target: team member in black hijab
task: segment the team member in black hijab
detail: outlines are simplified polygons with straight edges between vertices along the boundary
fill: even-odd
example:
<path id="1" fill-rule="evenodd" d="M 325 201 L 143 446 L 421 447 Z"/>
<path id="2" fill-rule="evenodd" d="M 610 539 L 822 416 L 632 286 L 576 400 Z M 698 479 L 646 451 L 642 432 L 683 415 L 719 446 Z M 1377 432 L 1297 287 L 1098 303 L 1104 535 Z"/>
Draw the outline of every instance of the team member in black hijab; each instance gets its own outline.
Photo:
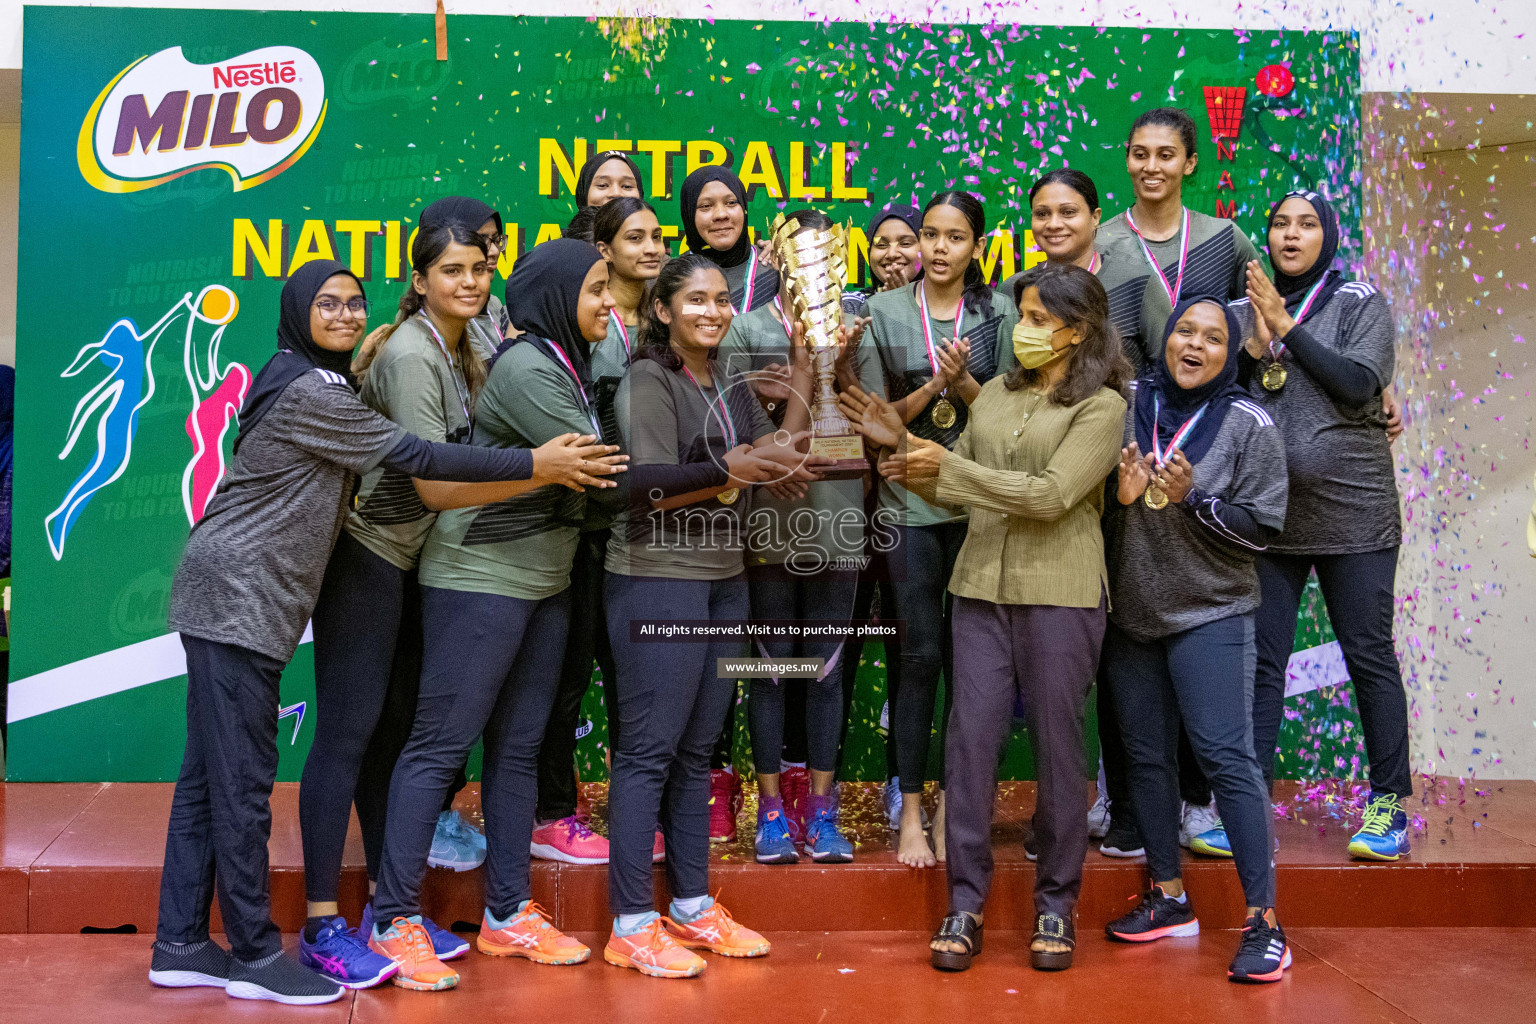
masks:
<path id="1" fill-rule="evenodd" d="M 730 290 L 733 315 L 743 314 L 771 302 L 779 290 L 778 272 L 752 243 L 746 222 L 746 191 L 739 177 L 724 166 L 710 165 L 696 170 L 685 179 L 680 191 L 680 205 L 685 237 L 689 251 L 698 253 L 717 265 L 725 275 Z"/>
<path id="2" fill-rule="evenodd" d="M 390 953 L 390 933 L 421 914 L 419 895 L 439 808 L 459 767 L 483 731 L 485 738 L 485 773 L 482 790 L 488 841 L 485 907 L 477 947 L 487 955 L 522 956 L 544 964 L 576 964 L 588 958 L 588 947 L 563 935 L 532 900 L 529 864 L 536 786 L 535 758 L 556 691 L 570 608 L 570 566 L 589 491 L 547 487 L 508 499 L 444 514 L 435 524 L 421 555 L 422 614 L 425 643 L 416 725 L 391 777 L 387 829 L 374 913 L 373 947 Z M 608 330 L 607 266 L 593 245 L 561 238 L 546 243 L 520 259 L 507 288 L 509 314 L 521 334 L 500 351 L 478 400 L 471 445 L 490 449 L 531 449 L 575 430 L 597 432 L 584 371 L 586 348 Z M 415 989 L 451 988 L 455 973 L 436 962 L 402 967 L 396 983 Z M 592 479 L 589 488 L 612 488 L 613 483 Z"/>
<path id="3" fill-rule="evenodd" d="M 867 232 L 869 284 L 861 291 L 846 290 L 843 295 L 843 310 L 855 316 L 863 316 L 868 298 L 875 293 L 899 289 L 922 275 L 919 237 L 922 221 L 921 211 L 914 204 L 897 202 L 886 205 L 871 220 Z"/>
<path id="4" fill-rule="evenodd" d="M 575 194 L 578 209 L 601 206 L 610 200 L 619 196 L 643 197 L 643 179 L 637 166 L 628 154 L 617 150 L 606 150 L 596 154 L 584 164 L 579 174 Z"/>
<path id="5" fill-rule="evenodd" d="M 1314 192 L 1289 192 L 1270 213 L 1267 244 L 1276 275 L 1272 285 L 1256 261 L 1248 266 L 1248 294 L 1256 312 L 1256 331 L 1245 355 L 1252 367 L 1248 388 L 1253 400 L 1278 422 L 1285 441 L 1291 500 L 1284 531 L 1257 560 L 1263 600 L 1257 619 L 1258 662 L 1253 711 L 1255 749 L 1270 780 L 1283 710 L 1286 667 L 1294 642 L 1297 611 L 1309 573 L 1315 570 L 1357 699 L 1370 766 L 1371 795 L 1362 826 L 1348 846 L 1361 859 L 1395 860 L 1408 851 L 1407 820 L 1401 803 L 1412 795 L 1406 697 L 1392 638 L 1395 578 L 1401 534 L 1400 511 L 1382 396 L 1393 378 L 1395 330 L 1387 300 L 1366 282 L 1350 281 L 1333 266 L 1339 239 L 1338 216 L 1328 200 Z"/>
<path id="6" fill-rule="evenodd" d="M 1182 300 L 1170 315 L 1153 373 L 1137 382 L 1132 409 L 1127 414 L 1116 496 L 1109 515 L 1107 564 L 1112 608 L 1104 655 L 1129 763 L 1134 809 L 1144 840 L 1151 886 L 1137 907 L 1106 927 L 1110 938 L 1134 943 L 1198 933 L 1199 925 L 1181 881 L 1178 844 L 1179 802 L 1176 759 L 1180 718 L 1233 837 L 1236 866 L 1249 908 L 1243 936 L 1228 973 L 1234 981 L 1279 981 L 1291 958 L 1276 920 L 1270 810 L 1253 746 L 1249 707 L 1254 659 L 1253 613 L 1260 599 L 1254 558 L 1284 525 L 1286 497 L 1283 444 L 1273 422 L 1237 385 L 1237 319 L 1220 298 Z"/>
<path id="7" fill-rule="evenodd" d="M 173 583 L 169 621 L 187 649 L 187 747 L 169 821 L 151 982 L 166 986 L 220 985 L 232 996 L 297 1004 L 332 1002 L 345 990 L 283 956 L 280 935 L 270 916 L 267 852 L 271 815 L 268 803 L 277 768 L 276 733 L 280 675 L 296 648 L 313 611 L 331 549 L 340 533 L 359 476 L 382 463 L 417 479 L 466 481 L 575 479 L 591 451 L 570 447 L 541 460 L 526 451 L 500 452 L 423 441 L 367 407 L 354 392 L 348 370 L 350 354 L 365 329 L 367 304 L 361 284 L 342 264 L 315 260 L 296 271 L 282 288 L 277 353 L 260 372 L 243 406 L 234 458 L 203 518 L 194 526 Z M 209 909 L 216 882 L 232 957 L 209 940 Z"/>

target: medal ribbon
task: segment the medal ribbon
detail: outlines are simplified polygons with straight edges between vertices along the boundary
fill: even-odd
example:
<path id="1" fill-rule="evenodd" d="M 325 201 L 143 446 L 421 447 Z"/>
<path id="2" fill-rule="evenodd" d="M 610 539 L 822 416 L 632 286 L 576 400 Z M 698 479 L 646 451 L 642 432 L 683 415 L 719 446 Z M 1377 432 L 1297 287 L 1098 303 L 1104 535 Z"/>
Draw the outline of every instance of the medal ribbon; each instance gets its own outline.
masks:
<path id="1" fill-rule="evenodd" d="M 684 365 L 683 369 L 710 410 L 710 415 L 719 419 L 728 449 L 734 449 L 738 443 L 736 430 L 719 389 L 716 386 L 716 400 L 712 401 L 705 393 L 703 389 L 688 367 Z M 718 402 L 718 411 L 715 403 Z"/>
<path id="2" fill-rule="evenodd" d="M 1176 432 L 1165 450 L 1159 448 L 1157 420 L 1160 412 L 1160 396 L 1154 395 L 1154 418 L 1152 439 L 1154 460 L 1159 469 L 1165 464 L 1173 451 L 1188 434 L 1202 417 L 1209 405 L 1209 402 L 1201 406 Z"/>
<path id="3" fill-rule="evenodd" d="M 1190 229 L 1190 212 L 1186 207 L 1183 212 L 1183 224 L 1181 234 L 1179 258 L 1175 282 L 1171 285 L 1151 251 L 1142 233 L 1135 223 L 1130 210 L 1125 213 L 1126 222 L 1137 235 L 1145 258 L 1167 293 L 1172 306 L 1178 306 L 1188 253 Z"/>
<path id="4" fill-rule="evenodd" d="M 623 322 L 621 317 L 615 311 L 613 315 L 613 320 L 617 327 L 626 355 L 626 363 L 632 359 L 632 347 L 626 326 Z"/>
<path id="5" fill-rule="evenodd" d="M 755 293 L 755 279 L 759 256 L 758 249 L 753 245 L 745 279 L 742 308 L 739 310 L 731 304 L 732 315 L 738 315 L 742 313 L 751 311 L 753 298 Z"/>
<path id="6" fill-rule="evenodd" d="M 565 367 L 572 378 L 582 402 L 582 406 L 594 428 L 594 432 L 600 441 L 602 438 L 602 431 L 599 419 L 594 410 L 581 379 L 577 371 L 568 356 L 559 346 L 549 339 L 543 339 L 550 350 L 561 364 Z"/>
<path id="7" fill-rule="evenodd" d="M 921 281 L 916 285 L 916 299 L 919 307 L 922 330 L 927 354 L 932 370 L 932 375 L 936 377 L 940 374 L 940 366 L 923 285 Z M 954 337 L 957 341 L 961 337 L 964 311 L 964 301 L 963 297 L 955 315 Z"/>
<path id="8" fill-rule="evenodd" d="M 1102 259 L 1099 253 L 1095 250 L 1092 254 L 1089 266 L 1086 268 L 1090 274 L 1097 274 L 1102 265 Z"/>
<path id="9" fill-rule="evenodd" d="M 466 388 L 461 386 L 461 373 L 457 372 L 453 360 L 443 339 L 436 327 L 423 311 L 418 314 L 426 325 L 448 364 L 450 368 L 450 376 L 453 380 L 455 391 L 460 401 L 466 423 L 472 424 L 470 413 L 469 395 Z"/>
<path id="10" fill-rule="evenodd" d="M 773 300 L 774 305 L 780 315 L 780 322 L 786 333 L 786 335 L 792 342 L 793 338 L 793 331 L 792 326 L 788 321 L 787 315 L 783 308 L 781 298 L 776 295 Z"/>
<path id="11" fill-rule="evenodd" d="M 1298 325 L 1302 323 L 1309 312 L 1315 300 L 1327 279 L 1326 273 L 1323 278 L 1319 279 L 1305 297 L 1293 319 Z M 1270 354 L 1273 361 L 1278 362 L 1285 349 L 1285 345 L 1277 339 L 1272 339 L 1270 346 Z"/>

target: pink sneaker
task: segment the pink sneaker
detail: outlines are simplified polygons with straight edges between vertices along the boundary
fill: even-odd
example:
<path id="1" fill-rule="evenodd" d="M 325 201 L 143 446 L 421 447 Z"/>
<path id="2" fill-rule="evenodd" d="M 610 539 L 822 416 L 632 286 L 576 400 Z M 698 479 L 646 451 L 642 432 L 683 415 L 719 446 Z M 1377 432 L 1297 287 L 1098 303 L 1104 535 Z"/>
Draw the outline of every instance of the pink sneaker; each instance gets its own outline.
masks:
<path id="1" fill-rule="evenodd" d="M 573 864 L 607 864 L 609 860 L 609 841 L 591 831 L 586 816 L 577 814 L 542 825 L 535 825 L 529 850 L 534 857 Z"/>
<path id="2" fill-rule="evenodd" d="M 710 804 L 709 837 L 712 842 L 731 842 L 737 837 L 737 819 L 744 800 L 741 780 L 736 772 L 713 768 L 710 773 Z"/>
<path id="3" fill-rule="evenodd" d="M 653 852 L 652 857 L 653 863 L 662 863 L 665 859 L 665 847 L 663 834 L 658 830 L 655 834 L 653 846 Z"/>
<path id="4" fill-rule="evenodd" d="M 783 801 L 786 824 L 792 840 L 798 844 L 804 842 L 810 794 L 810 778 L 806 768 L 796 766 L 782 771 L 780 775 L 780 791 Z"/>

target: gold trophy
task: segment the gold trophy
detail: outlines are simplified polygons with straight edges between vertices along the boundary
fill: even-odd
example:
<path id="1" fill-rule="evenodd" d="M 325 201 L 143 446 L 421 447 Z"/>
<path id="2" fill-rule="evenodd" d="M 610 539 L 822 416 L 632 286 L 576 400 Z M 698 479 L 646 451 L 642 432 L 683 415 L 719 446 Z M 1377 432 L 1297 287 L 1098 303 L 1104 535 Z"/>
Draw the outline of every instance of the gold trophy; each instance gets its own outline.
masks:
<path id="1" fill-rule="evenodd" d="M 811 404 L 812 436 L 808 452 L 833 459 L 835 465 L 819 470 L 823 479 L 848 479 L 869 472 L 862 439 L 837 404 L 835 383 L 842 313 L 841 298 L 846 276 L 847 245 L 843 226 L 835 225 L 829 230 L 800 231 L 799 222 L 779 214 L 772 225 L 773 241 L 792 306 L 783 313 L 794 316 L 802 327 L 805 344 L 809 346 L 813 380 Z"/>

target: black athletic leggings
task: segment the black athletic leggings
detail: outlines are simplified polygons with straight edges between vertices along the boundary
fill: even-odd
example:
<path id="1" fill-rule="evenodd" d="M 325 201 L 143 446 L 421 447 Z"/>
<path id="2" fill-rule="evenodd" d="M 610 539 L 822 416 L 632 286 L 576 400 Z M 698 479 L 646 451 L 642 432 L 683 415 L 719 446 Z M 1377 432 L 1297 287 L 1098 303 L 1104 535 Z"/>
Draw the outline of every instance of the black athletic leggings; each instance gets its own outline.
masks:
<path id="1" fill-rule="evenodd" d="M 969 524 L 963 521 L 935 525 L 897 527 L 898 546 L 886 557 L 890 568 L 895 617 L 904 623 L 904 634 L 898 651 L 901 662 L 900 689 L 893 695 L 890 714 L 901 791 L 905 794 L 921 793 L 926 780 L 938 684 L 941 672 L 946 680 L 953 679 L 953 655 L 951 641 L 952 600 L 947 587 Z M 942 786 L 944 775 L 943 744 L 952 702 L 952 686 L 946 684 L 941 724 L 938 778 Z"/>
<path id="2" fill-rule="evenodd" d="M 369 879 L 377 879 L 383 844 L 390 774 L 408 737 L 415 714 L 421 669 L 421 613 L 416 571 L 398 569 L 343 530 L 329 562 L 313 616 L 316 698 L 314 739 L 302 774 L 299 804 L 307 899 L 312 902 L 336 901 L 351 807 L 356 803 Z"/>
<path id="3" fill-rule="evenodd" d="M 539 750 L 537 819 L 543 821 L 559 820 L 575 814 L 578 796 L 575 764 L 576 736 L 583 700 L 591 680 L 594 658 L 600 669 L 607 715 L 609 749 L 611 753 L 617 719 L 613 712 L 612 684 L 616 674 L 606 627 L 603 598 L 604 561 L 610 531 L 603 529 L 581 533 L 570 574 L 571 616 L 563 662 L 548 723 Z"/>
<path id="4" fill-rule="evenodd" d="M 1392 633 L 1397 546 L 1373 552 L 1335 555 L 1260 554 L 1257 558 L 1262 604 L 1256 615 L 1257 665 L 1253 711 L 1254 744 L 1267 781 L 1273 783 L 1277 741 L 1283 717 L 1286 669 L 1294 644 L 1299 606 L 1309 572 L 1315 568 L 1332 627 L 1338 639 L 1354 691 L 1362 723 L 1373 795 L 1395 794 L 1402 800 L 1412 795 L 1406 695 L 1394 649 Z"/>

